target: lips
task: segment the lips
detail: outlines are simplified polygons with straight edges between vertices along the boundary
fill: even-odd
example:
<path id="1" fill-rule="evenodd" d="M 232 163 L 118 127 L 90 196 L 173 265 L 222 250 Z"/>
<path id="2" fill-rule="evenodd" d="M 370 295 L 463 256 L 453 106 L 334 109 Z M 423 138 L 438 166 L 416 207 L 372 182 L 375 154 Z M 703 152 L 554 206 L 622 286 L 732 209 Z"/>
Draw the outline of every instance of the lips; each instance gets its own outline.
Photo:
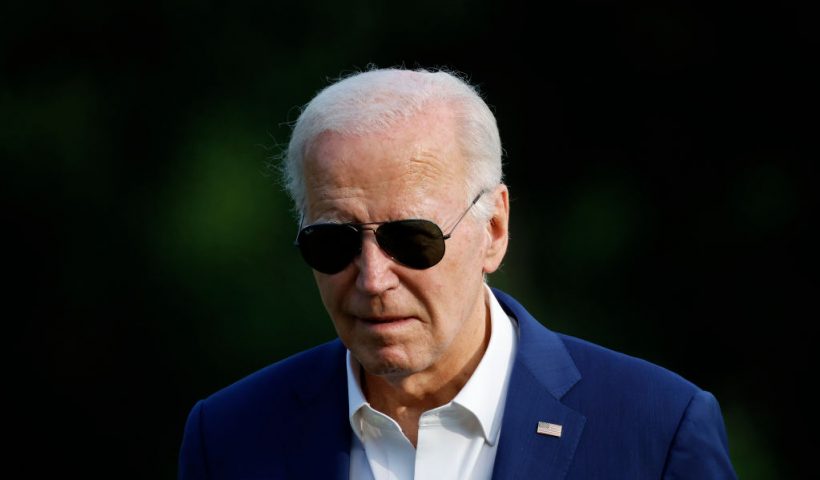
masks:
<path id="1" fill-rule="evenodd" d="M 412 317 L 397 317 L 357 317 L 359 321 L 368 325 L 393 325 L 406 322 L 412 320 Z"/>
<path id="2" fill-rule="evenodd" d="M 391 323 L 397 322 L 410 319 L 409 317 L 395 316 L 388 317 L 357 317 L 362 321 L 368 323 L 376 324 Z"/>
<path id="3" fill-rule="evenodd" d="M 377 317 L 357 317 L 357 320 L 368 330 L 375 332 L 387 332 L 399 328 L 403 328 L 411 323 L 414 319 L 413 317 L 391 316 L 381 316 Z"/>

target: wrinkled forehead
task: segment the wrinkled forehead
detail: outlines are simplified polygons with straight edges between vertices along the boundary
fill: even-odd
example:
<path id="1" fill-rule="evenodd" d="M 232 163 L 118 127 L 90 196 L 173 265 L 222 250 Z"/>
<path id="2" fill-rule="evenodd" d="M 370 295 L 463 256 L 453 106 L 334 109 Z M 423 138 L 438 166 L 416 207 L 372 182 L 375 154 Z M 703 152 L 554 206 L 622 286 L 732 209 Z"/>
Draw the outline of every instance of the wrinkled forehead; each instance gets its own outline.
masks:
<path id="1" fill-rule="evenodd" d="M 349 134 L 327 131 L 317 136 L 307 149 L 304 162 L 307 216 L 312 217 L 336 210 L 354 217 L 368 217 L 376 215 L 398 215 L 397 209 L 408 215 L 412 210 L 423 209 L 437 199 L 446 201 L 450 197 L 463 199 L 466 170 L 466 162 L 451 118 L 432 115 L 424 115 L 398 126 L 371 134 Z"/>

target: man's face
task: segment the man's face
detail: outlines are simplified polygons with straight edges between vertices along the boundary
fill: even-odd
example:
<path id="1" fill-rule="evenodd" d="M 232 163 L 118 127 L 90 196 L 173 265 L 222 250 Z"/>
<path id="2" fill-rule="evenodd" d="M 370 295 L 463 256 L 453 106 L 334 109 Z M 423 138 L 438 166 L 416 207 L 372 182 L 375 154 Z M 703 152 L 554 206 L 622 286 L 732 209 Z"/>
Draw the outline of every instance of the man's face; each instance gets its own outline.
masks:
<path id="1" fill-rule="evenodd" d="M 364 231 L 362 251 L 343 271 L 331 275 L 314 272 L 320 294 L 340 338 L 369 374 L 400 378 L 423 371 L 452 376 L 454 366 L 476 354 L 484 339 L 486 315 L 483 284 L 483 273 L 496 267 L 487 268 L 487 250 L 492 241 L 484 223 L 468 214 L 447 241 L 444 258 L 436 265 L 426 270 L 415 270 L 396 263 L 380 249 L 372 232 Z M 357 136 L 325 132 L 312 143 L 305 156 L 306 224 L 328 221 L 365 223 L 414 218 L 428 219 L 436 223 L 447 233 L 463 211 L 469 207 L 469 198 L 479 192 L 465 192 L 466 163 L 456 141 L 454 123 L 444 111 L 433 109 L 383 133 Z"/>

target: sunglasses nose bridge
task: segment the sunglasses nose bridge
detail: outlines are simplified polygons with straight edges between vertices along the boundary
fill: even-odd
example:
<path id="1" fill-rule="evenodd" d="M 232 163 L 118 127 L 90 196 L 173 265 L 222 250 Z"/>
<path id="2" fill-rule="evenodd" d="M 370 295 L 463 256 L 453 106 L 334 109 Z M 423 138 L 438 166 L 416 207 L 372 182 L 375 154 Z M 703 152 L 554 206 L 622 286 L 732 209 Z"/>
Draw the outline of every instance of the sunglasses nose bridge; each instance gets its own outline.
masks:
<path id="1" fill-rule="evenodd" d="M 381 225 L 361 225 L 357 228 L 361 237 L 361 243 L 359 251 L 360 255 L 364 248 L 364 244 L 367 240 L 367 237 L 371 237 L 375 243 L 376 246 L 383 250 L 383 248 L 379 237 L 378 230 Z M 366 232 L 372 232 L 373 235 L 365 235 Z"/>
<path id="2" fill-rule="evenodd" d="M 368 242 L 372 242 L 374 246 L 378 248 L 383 253 L 389 257 L 384 251 L 382 246 L 379 241 L 379 237 L 377 233 L 378 226 L 360 226 L 358 229 L 360 234 L 361 240 L 359 251 L 359 256 L 363 255 L 365 250 L 365 244 Z M 366 232 L 372 232 L 372 235 L 366 235 Z"/>
<path id="3" fill-rule="evenodd" d="M 359 290 L 370 295 L 377 295 L 395 286 L 398 280 L 393 268 L 394 260 L 381 246 L 376 235 L 376 227 L 363 227 L 361 231 L 362 237 L 360 252 L 353 261 L 357 269 L 356 285 Z M 375 235 L 364 235 L 364 230 L 371 230 Z"/>

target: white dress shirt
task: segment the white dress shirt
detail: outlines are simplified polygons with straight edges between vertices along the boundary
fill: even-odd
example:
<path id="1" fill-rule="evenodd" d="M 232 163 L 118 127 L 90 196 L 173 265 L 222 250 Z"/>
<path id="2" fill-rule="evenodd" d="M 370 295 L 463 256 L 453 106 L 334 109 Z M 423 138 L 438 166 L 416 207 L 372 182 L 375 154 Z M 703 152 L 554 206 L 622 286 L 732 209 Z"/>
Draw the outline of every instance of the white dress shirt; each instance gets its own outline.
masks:
<path id="1" fill-rule="evenodd" d="M 423 413 L 420 418 L 416 449 L 412 445 L 395 420 L 371 407 L 364 397 L 360 384 L 358 364 L 347 351 L 347 372 L 349 417 L 353 432 L 350 462 L 350 478 L 356 480 L 465 479 L 491 479 L 510 375 L 517 344 L 517 327 L 503 310 L 489 288 L 485 286 L 490 306 L 491 334 L 487 349 L 471 377 L 451 402 Z"/>

